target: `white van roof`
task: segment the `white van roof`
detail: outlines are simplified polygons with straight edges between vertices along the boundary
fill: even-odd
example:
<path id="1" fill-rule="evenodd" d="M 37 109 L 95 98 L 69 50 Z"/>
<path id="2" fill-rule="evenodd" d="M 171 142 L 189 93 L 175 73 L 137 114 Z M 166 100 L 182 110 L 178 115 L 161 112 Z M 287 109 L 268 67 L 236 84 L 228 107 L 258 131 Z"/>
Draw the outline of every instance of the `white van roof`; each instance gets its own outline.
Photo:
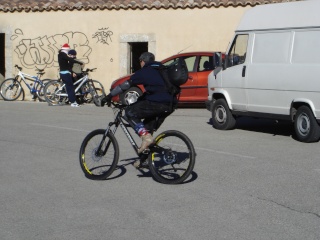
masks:
<path id="1" fill-rule="evenodd" d="M 320 27 L 320 0 L 309 0 L 307 1 L 292 2 L 286 3 L 281 3 L 262 5 L 257 6 L 250 9 L 245 12 L 236 31 L 264 30 L 269 29 L 282 29 L 291 28 L 314 27 Z"/>

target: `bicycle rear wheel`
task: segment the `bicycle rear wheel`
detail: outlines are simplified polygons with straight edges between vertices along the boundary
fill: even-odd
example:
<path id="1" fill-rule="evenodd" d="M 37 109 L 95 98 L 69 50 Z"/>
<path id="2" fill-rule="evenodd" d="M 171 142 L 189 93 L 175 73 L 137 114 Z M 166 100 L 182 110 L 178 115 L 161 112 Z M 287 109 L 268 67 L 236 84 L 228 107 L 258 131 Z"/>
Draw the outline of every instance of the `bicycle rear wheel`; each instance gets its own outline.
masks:
<path id="1" fill-rule="evenodd" d="M 105 136 L 105 129 L 97 129 L 88 134 L 83 141 L 81 146 L 79 155 L 80 165 L 82 170 L 87 178 L 97 180 L 105 179 L 109 177 L 115 169 L 118 163 L 119 157 L 119 148 L 118 143 L 114 135 L 110 132 Z"/>
<path id="2" fill-rule="evenodd" d="M 13 101 L 19 98 L 22 92 L 22 87 L 19 81 L 14 78 L 11 78 L 4 80 L 0 86 L 0 93 L 4 100 L 9 101 Z"/>
<path id="3" fill-rule="evenodd" d="M 55 80 L 57 81 L 51 81 L 45 85 L 44 92 L 44 96 L 46 101 L 50 104 L 54 105 L 64 103 L 67 101 L 67 97 L 65 96 L 61 96 L 58 94 L 65 93 L 67 92 L 63 86 L 63 82 Z"/>
<path id="4" fill-rule="evenodd" d="M 159 182 L 166 184 L 177 184 L 181 183 L 187 179 L 191 173 L 194 167 L 195 163 L 195 159 L 196 155 L 194 147 L 190 139 L 186 135 L 181 132 L 173 130 L 169 130 L 162 133 L 158 135 L 155 139 L 156 144 L 154 148 L 150 147 L 151 151 L 148 158 L 149 168 L 154 178 Z M 157 151 L 157 146 L 159 146 L 162 151 Z"/>

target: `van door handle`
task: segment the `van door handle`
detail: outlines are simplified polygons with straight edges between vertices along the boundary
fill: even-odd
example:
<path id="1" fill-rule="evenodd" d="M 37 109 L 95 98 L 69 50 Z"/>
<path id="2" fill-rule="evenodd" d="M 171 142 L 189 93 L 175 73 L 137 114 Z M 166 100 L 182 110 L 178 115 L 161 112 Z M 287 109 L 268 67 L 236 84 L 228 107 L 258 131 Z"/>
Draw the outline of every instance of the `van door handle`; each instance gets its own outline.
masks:
<path id="1" fill-rule="evenodd" d="M 245 77 L 246 71 L 246 66 L 243 66 L 242 73 L 242 77 Z"/>

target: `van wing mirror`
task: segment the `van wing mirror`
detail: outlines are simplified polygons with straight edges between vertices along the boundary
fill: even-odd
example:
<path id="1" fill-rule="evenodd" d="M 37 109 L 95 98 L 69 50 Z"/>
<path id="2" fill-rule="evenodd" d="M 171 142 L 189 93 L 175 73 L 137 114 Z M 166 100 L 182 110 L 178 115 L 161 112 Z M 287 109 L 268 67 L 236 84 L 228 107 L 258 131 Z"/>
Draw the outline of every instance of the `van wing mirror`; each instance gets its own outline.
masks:
<path id="1" fill-rule="evenodd" d="M 220 52 L 215 52 L 213 57 L 214 63 L 214 69 L 218 67 L 222 67 L 222 62 L 224 57 L 224 53 Z"/>

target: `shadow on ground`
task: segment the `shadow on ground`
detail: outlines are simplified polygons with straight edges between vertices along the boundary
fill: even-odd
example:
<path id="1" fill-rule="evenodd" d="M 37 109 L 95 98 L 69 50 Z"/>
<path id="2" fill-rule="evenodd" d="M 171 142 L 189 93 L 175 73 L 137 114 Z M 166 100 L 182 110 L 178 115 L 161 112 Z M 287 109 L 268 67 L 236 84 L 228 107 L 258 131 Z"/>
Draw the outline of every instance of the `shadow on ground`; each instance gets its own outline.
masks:
<path id="1" fill-rule="evenodd" d="M 259 132 L 273 135 L 274 136 L 280 135 L 281 136 L 286 136 L 291 137 L 296 140 L 293 123 L 289 121 L 279 121 L 268 119 L 260 119 L 248 117 L 239 117 L 238 119 L 237 117 L 235 129 L 239 129 L 249 131 L 255 132 Z M 208 124 L 212 125 L 212 121 L 211 117 L 208 123 Z"/>

